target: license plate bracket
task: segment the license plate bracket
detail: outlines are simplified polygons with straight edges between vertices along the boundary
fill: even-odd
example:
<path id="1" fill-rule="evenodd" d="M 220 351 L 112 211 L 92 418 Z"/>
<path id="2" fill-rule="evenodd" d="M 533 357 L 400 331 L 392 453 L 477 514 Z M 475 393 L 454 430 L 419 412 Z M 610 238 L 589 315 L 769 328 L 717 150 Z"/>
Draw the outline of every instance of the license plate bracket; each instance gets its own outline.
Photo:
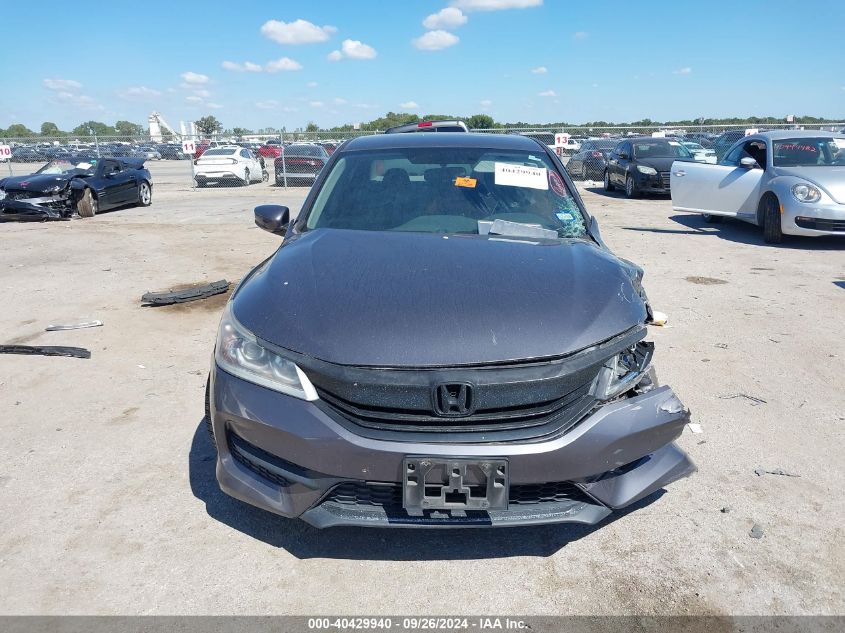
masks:
<path id="1" fill-rule="evenodd" d="M 453 458 L 414 456 L 403 459 L 403 506 L 408 513 L 417 514 L 427 510 L 483 511 L 493 510 L 506 510 L 508 506 L 509 488 L 509 471 L 507 459 L 498 458 Z"/>

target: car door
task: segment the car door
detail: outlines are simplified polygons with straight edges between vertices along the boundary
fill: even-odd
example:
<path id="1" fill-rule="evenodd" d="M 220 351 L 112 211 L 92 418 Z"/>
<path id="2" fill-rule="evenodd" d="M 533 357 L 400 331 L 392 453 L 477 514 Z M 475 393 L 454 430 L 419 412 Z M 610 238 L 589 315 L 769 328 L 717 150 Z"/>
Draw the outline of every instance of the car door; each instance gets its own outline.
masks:
<path id="1" fill-rule="evenodd" d="M 626 182 L 626 178 L 630 164 L 633 159 L 632 155 L 633 147 L 631 141 L 624 141 L 618 146 L 616 154 L 616 160 L 614 166 L 613 173 L 615 177 L 614 184 L 624 188 Z"/>
<path id="2" fill-rule="evenodd" d="M 617 178 L 616 170 L 617 172 L 619 158 L 624 142 L 620 142 L 608 155 L 606 168 L 608 173 L 609 183 L 614 184 Z"/>
<path id="3" fill-rule="evenodd" d="M 755 217 L 759 194 L 767 159 L 765 149 L 767 142 L 763 139 L 749 139 L 735 145 L 718 164 L 676 161 L 671 168 L 671 190 L 674 210 L 733 217 Z M 757 161 L 755 167 L 748 167 L 741 164 L 742 158 L 752 158 Z"/>

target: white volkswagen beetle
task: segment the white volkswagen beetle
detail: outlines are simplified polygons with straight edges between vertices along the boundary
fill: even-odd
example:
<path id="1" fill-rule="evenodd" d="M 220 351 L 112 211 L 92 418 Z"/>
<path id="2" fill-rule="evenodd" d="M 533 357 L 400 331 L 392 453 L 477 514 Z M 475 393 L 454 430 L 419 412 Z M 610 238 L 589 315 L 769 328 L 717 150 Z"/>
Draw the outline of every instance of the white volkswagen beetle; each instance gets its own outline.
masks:
<path id="1" fill-rule="evenodd" d="M 780 243 L 785 235 L 845 235 L 845 134 L 820 131 L 782 130 L 754 134 L 738 140 L 717 164 L 683 162 L 677 161 L 671 167 L 671 191 L 674 211 L 701 213 L 707 221 L 718 222 L 724 217 L 733 217 L 762 227 L 765 241 L 771 243 Z"/>
<path id="2" fill-rule="evenodd" d="M 211 182 L 223 183 L 233 181 L 247 186 L 253 182 L 260 182 L 267 180 L 267 176 L 258 157 L 251 150 L 237 146 L 226 146 L 222 147 L 207 149 L 198 159 L 194 160 L 194 178 L 200 188 Z"/>

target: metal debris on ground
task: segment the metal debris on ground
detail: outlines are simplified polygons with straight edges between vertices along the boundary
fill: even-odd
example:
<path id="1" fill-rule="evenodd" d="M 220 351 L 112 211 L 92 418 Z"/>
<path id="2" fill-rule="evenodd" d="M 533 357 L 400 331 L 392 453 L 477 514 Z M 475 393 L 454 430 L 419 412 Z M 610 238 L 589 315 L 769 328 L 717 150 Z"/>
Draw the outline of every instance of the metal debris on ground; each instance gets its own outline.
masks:
<path id="1" fill-rule="evenodd" d="M 754 470 L 754 472 L 757 476 L 761 476 L 765 474 L 776 475 L 780 476 L 793 477 L 800 477 L 800 475 L 788 472 L 783 470 L 784 469 L 767 470 L 760 468 Z"/>
<path id="2" fill-rule="evenodd" d="M 7 354 L 54 356 L 74 357 L 78 358 L 89 359 L 91 355 L 90 351 L 84 348 L 61 346 L 38 346 L 16 345 L 0 345 L 0 353 Z"/>
<path id="3" fill-rule="evenodd" d="M 758 539 L 762 538 L 764 533 L 762 527 L 755 523 L 750 530 L 749 535 L 751 538 Z"/>
<path id="4" fill-rule="evenodd" d="M 224 293 L 228 290 L 230 283 L 224 279 L 207 284 L 181 290 L 160 292 L 148 292 L 142 296 L 141 301 L 144 306 L 158 306 L 189 302 L 207 298 L 215 295 Z"/>
<path id="5" fill-rule="evenodd" d="M 731 506 L 725 506 L 720 509 L 721 514 L 722 513 L 728 513 L 732 510 Z"/>
<path id="6" fill-rule="evenodd" d="M 62 331 L 97 327 L 103 326 L 103 322 L 98 320 L 92 320 L 88 321 L 83 321 L 78 323 L 62 324 L 49 325 L 44 331 Z"/>
<path id="7" fill-rule="evenodd" d="M 714 346 L 714 347 L 722 349 L 727 349 L 728 347 L 729 346 L 725 343 L 716 343 Z"/>
<path id="8" fill-rule="evenodd" d="M 688 425 L 687 425 L 692 433 L 697 434 L 703 433 L 703 429 L 701 425 L 696 423 L 688 423 Z"/>
<path id="9" fill-rule="evenodd" d="M 720 399 L 726 399 L 743 398 L 747 399 L 752 402 L 752 406 L 756 406 L 760 404 L 766 404 L 768 401 L 743 393 L 736 393 L 727 395 L 719 396 Z"/>

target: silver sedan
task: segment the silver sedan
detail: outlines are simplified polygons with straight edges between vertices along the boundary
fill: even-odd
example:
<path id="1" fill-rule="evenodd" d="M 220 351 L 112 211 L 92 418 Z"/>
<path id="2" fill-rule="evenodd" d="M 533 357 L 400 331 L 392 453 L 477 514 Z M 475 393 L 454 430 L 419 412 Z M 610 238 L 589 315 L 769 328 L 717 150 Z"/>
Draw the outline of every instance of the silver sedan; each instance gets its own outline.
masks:
<path id="1" fill-rule="evenodd" d="M 707 221 L 719 222 L 724 217 L 733 217 L 762 227 L 765 241 L 771 243 L 780 243 L 785 235 L 845 235 L 845 134 L 819 131 L 782 130 L 753 134 L 737 141 L 717 164 L 696 163 L 676 161 L 671 167 L 671 186 L 673 209 L 682 212 L 701 213 Z"/>

